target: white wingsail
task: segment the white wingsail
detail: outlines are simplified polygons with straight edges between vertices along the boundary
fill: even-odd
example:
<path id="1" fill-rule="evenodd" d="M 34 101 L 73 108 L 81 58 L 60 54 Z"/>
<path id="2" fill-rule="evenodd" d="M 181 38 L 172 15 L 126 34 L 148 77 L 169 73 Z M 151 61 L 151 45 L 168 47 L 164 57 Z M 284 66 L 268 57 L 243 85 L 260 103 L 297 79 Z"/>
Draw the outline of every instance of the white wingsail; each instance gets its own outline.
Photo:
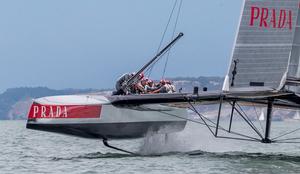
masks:
<path id="1" fill-rule="evenodd" d="M 298 19 L 299 0 L 245 0 L 236 41 L 231 60 L 231 62 L 223 87 L 224 85 L 223 91 L 265 91 L 280 90 L 285 86 L 288 77 L 300 78 L 299 60 L 300 54 L 300 25 L 300 18 Z"/>

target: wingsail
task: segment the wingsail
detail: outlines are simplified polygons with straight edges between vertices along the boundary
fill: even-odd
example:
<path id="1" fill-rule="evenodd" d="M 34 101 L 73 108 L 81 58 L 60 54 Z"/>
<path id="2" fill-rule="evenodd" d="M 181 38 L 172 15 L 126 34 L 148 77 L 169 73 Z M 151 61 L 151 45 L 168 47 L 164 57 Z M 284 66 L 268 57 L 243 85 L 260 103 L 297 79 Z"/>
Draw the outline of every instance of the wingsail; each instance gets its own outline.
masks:
<path id="1" fill-rule="evenodd" d="M 298 9 L 298 13 L 295 31 L 293 41 L 292 49 L 290 58 L 288 75 L 287 80 L 287 84 L 286 88 L 291 91 L 298 93 L 300 93 L 300 51 L 300 12 Z M 300 4 L 299 7 L 300 9 Z"/>
<path id="2" fill-rule="evenodd" d="M 299 8 L 299 0 L 245 0 L 235 45 L 233 51 L 231 62 L 223 87 L 223 91 L 267 91 L 280 90 L 285 87 L 288 77 L 292 77 L 294 79 L 300 77 L 299 59 L 300 53 L 300 19 L 298 10 Z"/>

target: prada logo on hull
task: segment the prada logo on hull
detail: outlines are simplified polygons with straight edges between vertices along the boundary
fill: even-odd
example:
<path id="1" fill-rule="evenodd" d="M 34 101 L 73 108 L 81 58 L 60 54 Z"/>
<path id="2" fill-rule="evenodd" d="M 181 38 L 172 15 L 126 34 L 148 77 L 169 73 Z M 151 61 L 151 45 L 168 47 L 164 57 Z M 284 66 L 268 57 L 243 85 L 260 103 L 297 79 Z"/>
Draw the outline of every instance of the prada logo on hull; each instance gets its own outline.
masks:
<path id="1" fill-rule="evenodd" d="M 100 105 L 42 105 L 37 103 L 33 103 L 31 107 L 29 112 L 28 119 L 34 119 L 38 118 L 45 119 L 50 118 L 48 119 L 65 118 L 100 118 L 102 106 Z"/>
<path id="2" fill-rule="evenodd" d="M 37 106 L 33 106 L 33 117 L 36 118 L 38 117 L 43 118 L 66 118 L 68 117 L 68 113 L 67 106 L 39 106 L 35 105 Z"/>

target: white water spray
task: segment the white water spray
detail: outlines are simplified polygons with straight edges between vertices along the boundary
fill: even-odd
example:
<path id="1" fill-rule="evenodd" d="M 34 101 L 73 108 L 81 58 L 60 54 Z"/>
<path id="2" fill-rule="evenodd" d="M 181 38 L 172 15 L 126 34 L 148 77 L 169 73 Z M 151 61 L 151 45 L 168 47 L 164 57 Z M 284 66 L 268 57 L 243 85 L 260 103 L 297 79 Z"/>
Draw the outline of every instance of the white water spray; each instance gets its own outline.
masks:
<path id="1" fill-rule="evenodd" d="M 188 152 L 202 150 L 200 151 L 215 152 L 221 152 L 238 151 L 242 151 L 240 144 L 243 142 L 221 139 L 216 139 L 209 131 L 205 126 L 194 123 L 188 122 L 184 131 L 178 133 L 168 134 L 154 134 L 156 135 L 149 134 L 144 138 L 139 151 L 140 154 L 147 155 L 160 154 L 172 152 Z"/>

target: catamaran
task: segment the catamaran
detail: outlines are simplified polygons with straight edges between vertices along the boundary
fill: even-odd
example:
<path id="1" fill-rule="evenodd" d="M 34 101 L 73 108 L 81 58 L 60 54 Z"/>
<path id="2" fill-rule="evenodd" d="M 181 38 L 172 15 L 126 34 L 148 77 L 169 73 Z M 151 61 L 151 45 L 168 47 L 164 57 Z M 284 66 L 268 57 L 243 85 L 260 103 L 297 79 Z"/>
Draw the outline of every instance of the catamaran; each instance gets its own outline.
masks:
<path id="1" fill-rule="evenodd" d="M 187 121 L 201 122 L 216 137 L 260 142 L 264 143 L 289 142 L 295 141 L 300 138 L 288 139 L 279 139 L 284 136 L 270 137 L 273 108 L 287 108 L 295 110 L 300 110 L 300 21 L 299 0 L 244 0 L 238 31 L 227 74 L 221 91 L 203 91 L 199 92 L 197 88 L 191 93 L 155 94 L 106 96 L 94 95 L 78 95 L 45 97 L 34 100 L 28 115 L 27 128 L 90 138 L 104 139 L 104 144 L 108 145 L 106 140 L 115 138 L 119 139 L 136 138 L 142 137 L 149 132 L 166 134 L 184 130 Z M 254 104 L 267 107 L 265 130 L 263 132 L 259 131 L 243 111 L 242 107 Z M 256 135 L 254 136 L 232 131 L 233 118 L 237 116 L 243 118 Z M 218 104 L 218 112 L 216 121 L 212 121 L 198 110 L 195 105 Z M 221 127 L 220 121 L 224 104 L 230 105 L 232 109 L 230 114 L 228 128 Z M 180 34 L 145 66 L 151 65 L 160 55 L 164 53 L 184 34 Z M 199 116 L 200 121 L 190 120 L 187 116 L 187 107 Z M 136 81 L 135 76 L 124 84 L 123 89 L 127 89 L 129 85 Z M 233 136 L 224 136 L 219 133 L 222 131 Z"/>

